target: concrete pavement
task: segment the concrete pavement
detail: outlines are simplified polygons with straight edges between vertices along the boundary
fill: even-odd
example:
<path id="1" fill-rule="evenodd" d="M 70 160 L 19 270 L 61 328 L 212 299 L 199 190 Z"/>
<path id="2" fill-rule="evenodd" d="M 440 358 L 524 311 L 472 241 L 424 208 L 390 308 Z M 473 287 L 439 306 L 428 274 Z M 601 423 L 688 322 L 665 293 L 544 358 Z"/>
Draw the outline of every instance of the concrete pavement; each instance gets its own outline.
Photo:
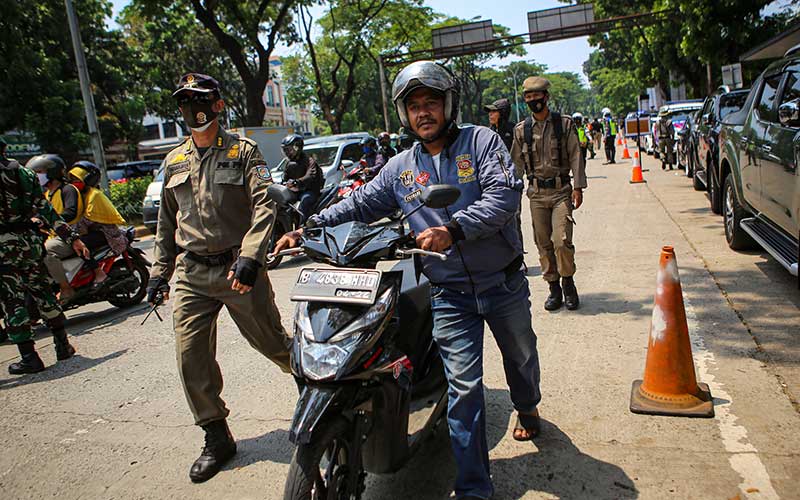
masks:
<path id="1" fill-rule="evenodd" d="M 705 196 L 692 190 L 689 180 L 673 172 L 663 172 L 649 156 L 645 162 L 647 184 L 629 185 L 630 162 L 603 166 L 599 158 L 588 163 L 589 184 L 583 208 L 576 212 L 577 282 L 582 302 L 581 310 L 546 313 L 541 307 L 547 292 L 539 273 L 528 210 L 523 211 L 535 328 L 539 338 L 543 397 L 541 410 L 545 423 L 542 435 L 535 443 L 517 443 L 511 439 L 512 416 L 499 353 L 487 330 L 485 373 L 492 468 L 498 498 L 787 498 L 800 498 L 799 417 L 797 409 L 800 312 L 797 291 L 790 276 L 763 252 L 735 253 L 726 247 L 720 218 L 710 213 Z M 152 319 L 142 328 L 143 307 L 122 311 L 100 305 L 89 314 L 87 308 L 68 313 L 79 356 L 37 375 L 19 378 L 6 375 L 6 365 L 14 356 L 13 346 L 0 346 L 0 447 L 0 498 L 22 498 L 280 498 L 292 451 L 287 432 L 296 398 L 295 384 L 247 345 L 225 312 L 220 317 L 218 358 L 227 382 L 223 395 L 231 409 L 231 428 L 240 445 L 236 460 L 211 482 L 196 486 L 187 481 L 188 468 L 202 446 L 202 432 L 192 424 L 177 376 L 171 325 Z M 710 384 L 717 412 L 715 419 L 687 419 L 633 415 L 627 410 L 631 382 L 643 373 L 659 252 L 665 243 L 676 247 L 699 380 Z M 408 467 L 393 475 L 369 476 L 365 499 L 444 499 L 449 494 L 455 472 L 446 432 L 439 432 Z M 289 260 L 271 274 L 285 326 L 289 327 L 293 308 L 286 295 L 303 261 Z M 42 349 L 47 365 L 55 362 L 51 346 Z"/>

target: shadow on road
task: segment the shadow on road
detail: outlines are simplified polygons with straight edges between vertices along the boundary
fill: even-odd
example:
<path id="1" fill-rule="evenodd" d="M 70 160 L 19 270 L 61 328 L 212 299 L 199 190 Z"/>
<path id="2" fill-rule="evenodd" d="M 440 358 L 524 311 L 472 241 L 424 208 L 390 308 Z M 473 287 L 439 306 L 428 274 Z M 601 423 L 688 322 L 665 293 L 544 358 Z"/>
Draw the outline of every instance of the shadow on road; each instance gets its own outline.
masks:
<path id="1" fill-rule="evenodd" d="M 259 436 L 241 440 L 237 440 L 237 453 L 234 460 L 225 466 L 223 470 L 235 469 L 266 461 L 270 462 L 288 464 L 290 463 L 294 447 L 289 440 L 289 431 L 284 429 L 276 429 Z"/>
<path id="2" fill-rule="evenodd" d="M 624 314 L 628 313 L 644 317 L 648 317 L 652 315 L 653 296 L 636 299 L 624 294 L 620 294 L 611 292 L 603 293 L 580 293 L 580 308 L 576 311 L 568 311 L 565 313 L 572 314 L 577 314 L 588 316 L 605 313 L 612 314 Z M 563 308 L 553 313 L 557 314 L 566 310 Z"/>
<path id="3" fill-rule="evenodd" d="M 126 353 L 128 349 L 124 349 L 99 358 L 88 358 L 83 356 L 79 353 L 68 360 L 62 361 L 50 366 L 44 371 L 37 374 L 22 375 L 7 379 L 0 379 L 0 389 L 8 389 L 33 384 L 52 381 L 68 377 L 95 367 L 107 361 L 120 357 Z"/>
<path id="4" fill-rule="evenodd" d="M 529 492 L 545 492 L 560 498 L 627 499 L 638 498 L 638 492 L 631 478 L 619 467 L 587 455 L 575 446 L 571 439 L 552 422 L 543 419 L 542 434 L 532 443 L 524 443 L 533 448 L 531 452 L 509 458 L 491 460 L 491 471 L 496 492 L 493 499 L 519 499 Z M 448 496 L 452 490 L 456 474 L 456 465 L 452 454 L 446 425 L 442 425 L 406 466 L 393 475 L 368 475 L 366 498 L 439 500 Z M 494 450 L 503 441 L 512 439 L 509 429 L 509 419 L 514 417 L 507 389 L 486 389 L 488 442 L 489 448 Z"/>

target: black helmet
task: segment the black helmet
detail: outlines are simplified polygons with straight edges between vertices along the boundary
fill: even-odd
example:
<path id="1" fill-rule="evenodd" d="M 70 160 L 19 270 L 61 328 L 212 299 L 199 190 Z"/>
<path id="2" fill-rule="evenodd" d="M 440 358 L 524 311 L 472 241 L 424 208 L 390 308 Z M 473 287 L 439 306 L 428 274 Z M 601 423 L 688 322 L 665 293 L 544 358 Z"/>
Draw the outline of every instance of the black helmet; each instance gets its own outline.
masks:
<path id="1" fill-rule="evenodd" d="M 405 100 L 410 93 L 419 87 L 426 87 L 442 93 L 445 97 L 444 111 L 446 123 L 445 131 L 456 119 L 458 114 L 460 98 L 460 86 L 458 81 L 448 69 L 441 65 L 431 61 L 417 61 L 405 67 L 395 78 L 392 88 L 392 99 L 402 125 L 407 128 L 410 126 L 405 105 Z"/>
<path id="2" fill-rule="evenodd" d="M 370 146 L 374 148 L 375 147 L 377 143 L 375 138 L 371 136 L 367 136 L 367 137 L 362 138 L 359 144 L 362 146 Z"/>
<path id="3" fill-rule="evenodd" d="M 302 136 L 298 134 L 290 134 L 282 139 L 281 146 L 284 153 L 290 160 L 297 160 L 304 146 L 304 141 Z"/>
<path id="4" fill-rule="evenodd" d="M 55 154 L 43 154 L 31 158 L 25 166 L 38 174 L 46 174 L 48 181 L 55 180 L 64 181 L 66 177 L 66 165 L 62 158 Z"/>
<path id="5" fill-rule="evenodd" d="M 70 175 L 82 181 L 87 186 L 98 187 L 101 175 L 100 169 L 93 163 L 88 161 L 78 161 L 72 165 L 69 171 Z"/>

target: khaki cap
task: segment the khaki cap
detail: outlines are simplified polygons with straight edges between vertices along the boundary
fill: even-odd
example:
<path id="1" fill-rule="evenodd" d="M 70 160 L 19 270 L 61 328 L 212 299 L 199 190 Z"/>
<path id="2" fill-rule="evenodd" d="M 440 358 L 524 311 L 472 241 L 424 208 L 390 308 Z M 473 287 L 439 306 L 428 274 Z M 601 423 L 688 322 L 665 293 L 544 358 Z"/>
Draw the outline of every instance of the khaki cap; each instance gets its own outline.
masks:
<path id="1" fill-rule="evenodd" d="M 543 92 L 548 91 L 551 85 L 550 81 L 543 77 L 536 76 L 532 76 L 525 79 L 523 83 L 523 92 Z"/>

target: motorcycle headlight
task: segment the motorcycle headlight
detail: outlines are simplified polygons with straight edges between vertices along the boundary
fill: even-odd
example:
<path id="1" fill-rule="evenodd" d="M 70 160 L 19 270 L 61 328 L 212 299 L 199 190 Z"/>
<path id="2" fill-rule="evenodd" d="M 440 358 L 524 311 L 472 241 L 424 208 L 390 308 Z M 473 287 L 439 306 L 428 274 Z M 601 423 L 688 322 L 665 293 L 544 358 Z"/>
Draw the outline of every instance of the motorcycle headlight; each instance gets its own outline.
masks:
<path id="1" fill-rule="evenodd" d="M 338 342 L 343 340 L 365 330 L 376 327 L 380 322 L 386 318 L 386 312 L 391 309 L 394 303 L 394 296 L 392 288 L 388 288 L 366 312 L 352 321 L 352 322 L 331 338 L 328 342 Z"/>
<path id="2" fill-rule="evenodd" d="M 364 337 L 369 335 L 387 318 L 387 314 L 394 304 L 394 296 L 393 291 L 390 287 L 380 297 L 365 313 L 358 317 L 326 342 L 315 342 L 310 319 L 308 313 L 307 303 L 299 303 L 295 313 L 295 335 L 299 337 L 302 370 L 305 375 L 314 380 L 324 380 L 334 377 L 340 368 L 345 364 Z"/>

